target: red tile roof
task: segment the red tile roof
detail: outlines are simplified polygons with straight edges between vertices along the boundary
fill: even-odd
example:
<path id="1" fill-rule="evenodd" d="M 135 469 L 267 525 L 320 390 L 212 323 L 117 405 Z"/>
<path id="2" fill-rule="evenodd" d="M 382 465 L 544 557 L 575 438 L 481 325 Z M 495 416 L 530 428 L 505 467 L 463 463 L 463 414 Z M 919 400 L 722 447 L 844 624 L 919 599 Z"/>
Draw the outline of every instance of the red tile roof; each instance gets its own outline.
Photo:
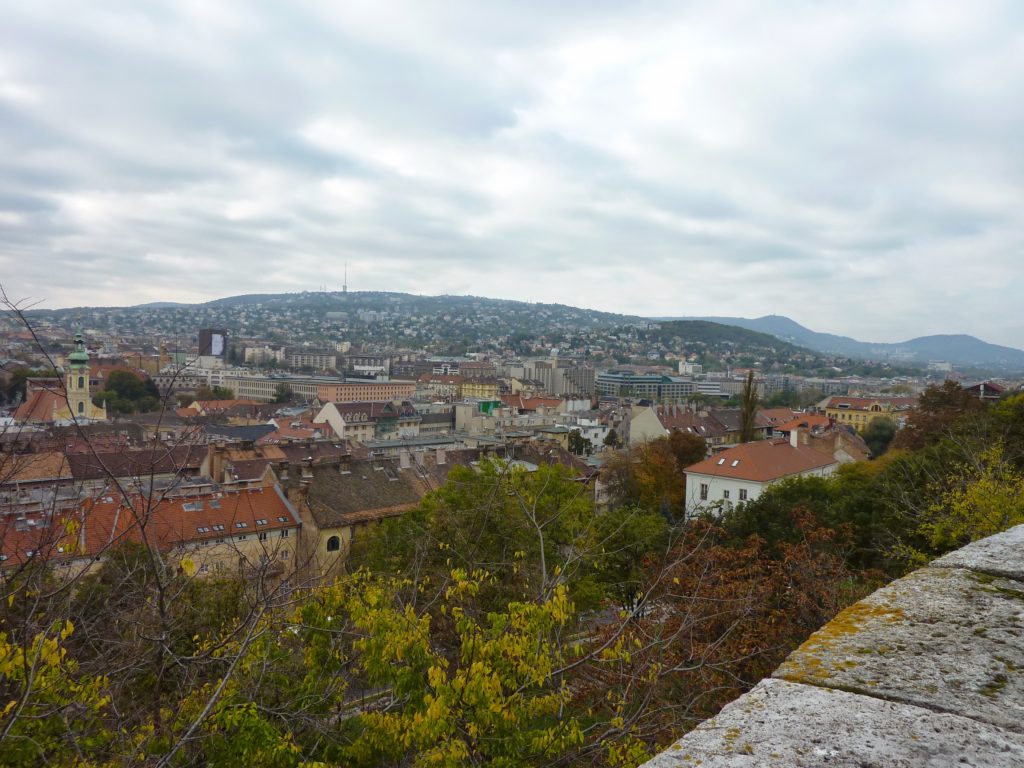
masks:
<path id="1" fill-rule="evenodd" d="M 39 515 L 17 519 L 14 515 L 0 516 L 0 560 L 4 566 L 22 562 L 35 555 L 50 559 L 62 557 L 96 557 L 110 547 L 141 542 L 144 525 L 149 539 L 163 552 L 183 543 L 213 540 L 300 526 L 298 514 L 275 486 L 231 492 L 156 499 L 150 505 L 144 497 L 132 496 L 130 506 L 120 496 L 100 496 L 83 502 L 79 508 L 53 516 Z M 68 527 L 70 520 L 81 524 Z M 78 528 L 77 536 L 67 533 Z"/>
<path id="2" fill-rule="evenodd" d="M 815 427 L 821 427 L 826 428 L 831 424 L 831 420 L 826 416 L 818 414 L 804 413 L 806 414 L 796 414 L 789 422 L 774 425 L 772 429 L 779 431 L 788 432 L 798 428 L 811 429 Z"/>
<path id="3" fill-rule="evenodd" d="M 770 424 L 775 425 L 788 422 L 800 415 L 797 411 L 783 407 L 776 408 L 762 408 L 757 411 Z"/>
<path id="4" fill-rule="evenodd" d="M 863 397 L 841 396 L 831 396 L 827 408 L 841 408 L 855 410 L 868 410 L 873 405 L 877 404 L 883 407 L 889 407 L 895 410 L 900 410 L 915 407 L 918 401 L 918 397 Z"/>
<path id="5" fill-rule="evenodd" d="M 822 468 L 837 463 L 833 457 L 804 445 L 793 447 L 788 440 L 762 440 L 738 445 L 686 468 L 686 472 L 760 482 L 768 482 Z"/>
<path id="6" fill-rule="evenodd" d="M 18 407 L 13 417 L 16 422 L 47 423 L 54 421 L 56 412 L 67 405 L 63 392 L 36 390 L 29 398 Z"/>

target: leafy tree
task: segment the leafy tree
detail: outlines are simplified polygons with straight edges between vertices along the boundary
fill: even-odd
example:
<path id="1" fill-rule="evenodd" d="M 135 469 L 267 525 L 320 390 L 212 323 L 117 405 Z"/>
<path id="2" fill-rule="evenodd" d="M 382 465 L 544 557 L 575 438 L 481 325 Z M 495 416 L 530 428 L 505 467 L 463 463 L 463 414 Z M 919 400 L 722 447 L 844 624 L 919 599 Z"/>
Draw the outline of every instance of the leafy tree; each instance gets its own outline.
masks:
<path id="1" fill-rule="evenodd" d="M 596 518 L 596 540 L 604 543 L 591 565 L 597 584 L 601 585 L 601 594 L 611 596 L 619 605 L 634 605 L 649 578 L 649 568 L 664 552 L 670 537 L 669 525 L 663 516 L 636 506 L 623 506 L 607 511 Z"/>
<path id="2" fill-rule="evenodd" d="M 751 442 L 754 438 L 758 401 L 757 387 L 754 381 L 754 373 L 751 369 L 748 373 L 741 396 L 740 411 L 740 442 Z"/>
<path id="3" fill-rule="evenodd" d="M 274 399 L 273 402 L 278 403 L 284 403 L 289 402 L 294 398 L 294 393 L 290 385 L 286 382 L 282 382 L 275 387 Z"/>
<path id="4" fill-rule="evenodd" d="M 577 456 L 588 455 L 593 451 L 593 444 L 583 436 L 579 429 L 570 430 L 568 437 L 568 450 Z"/>
<path id="5" fill-rule="evenodd" d="M 202 385 L 196 389 L 195 400 L 206 401 L 229 400 L 234 399 L 234 392 L 230 388 L 218 386 L 211 388 L 206 385 Z"/>
<path id="6" fill-rule="evenodd" d="M 951 474 L 942 493 L 936 495 L 920 525 L 919 532 L 927 539 L 930 549 L 919 560 L 957 548 L 977 539 L 986 537 L 1024 522 L 1024 475 L 1007 460 L 1000 443 L 985 448 L 975 463 L 958 465 Z"/>
<path id="7" fill-rule="evenodd" d="M 871 456 L 877 458 L 886 452 L 896 433 L 895 423 L 887 417 L 881 416 L 872 419 L 863 433 L 863 437 L 871 452 Z"/>
<path id="8" fill-rule="evenodd" d="M 45 764 L 81 764 L 69 758 L 67 736 L 68 732 L 79 734 L 82 740 L 81 747 L 93 754 L 102 753 L 115 738 L 108 724 L 112 715 L 109 698 L 106 694 L 107 680 L 102 676 L 80 675 L 76 660 L 69 655 L 66 643 L 75 630 L 71 621 L 63 621 L 37 634 L 26 644 L 14 642 L 6 632 L 0 631 L 0 694 L 5 705 L 0 710 L 0 740 L 3 746 L 3 764 L 10 766 L 35 766 Z"/>
<path id="9" fill-rule="evenodd" d="M 590 684 L 579 686 L 579 704 L 601 711 L 597 697 L 610 698 L 619 706 L 618 721 L 626 728 L 656 736 L 661 744 L 676 738 L 767 675 L 797 646 L 844 607 L 876 586 L 856 579 L 836 552 L 842 549 L 835 532 L 815 524 L 805 513 L 795 512 L 790 525 L 799 532 L 794 543 L 784 543 L 776 554 L 756 535 L 739 544 L 729 543 L 729 535 L 711 524 L 695 520 L 687 525 L 667 558 L 666 565 L 646 587 L 646 602 L 656 609 L 640 613 L 623 629 L 612 624 L 596 631 L 596 638 L 628 652 L 608 659 L 599 656 L 589 660 L 581 677 Z M 629 690 L 627 697 L 616 696 L 622 690 Z"/>
<path id="10" fill-rule="evenodd" d="M 941 386 L 931 386 L 925 389 L 919 397 L 917 406 L 908 417 L 906 426 L 896 435 L 891 447 L 917 449 L 934 444 L 949 434 L 957 422 L 972 414 L 978 414 L 984 410 L 984 404 L 956 382 L 947 381 Z"/>
<path id="11" fill-rule="evenodd" d="M 582 728 L 576 717 L 562 715 L 571 691 L 559 674 L 568 650 L 559 636 L 574 614 L 564 586 L 556 587 L 547 599 L 537 602 L 513 602 L 479 620 L 473 617 L 472 601 L 489 577 L 484 573 L 469 574 L 459 569 L 453 571 L 439 611 L 447 628 L 435 627 L 434 618 L 404 605 L 399 595 L 410 585 L 357 577 L 349 583 L 329 590 L 324 597 L 328 605 L 337 600 L 337 613 L 347 613 L 362 638 L 353 643 L 358 665 L 372 688 L 388 688 L 403 699 L 403 707 L 359 714 L 360 733 L 346 753 L 352 765 L 462 766 L 469 762 L 485 766 L 550 764 L 584 742 Z M 451 631 L 454 654 L 437 639 Z"/>
<path id="12" fill-rule="evenodd" d="M 557 585 L 568 584 L 575 600 L 587 579 L 586 554 L 603 545 L 595 539 L 595 510 L 589 489 L 576 482 L 569 469 L 559 465 L 542 465 L 532 473 L 501 461 L 484 461 L 478 469 L 454 467 L 446 484 L 429 495 L 417 508 L 400 517 L 384 521 L 364 538 L 353 543 L 353 563 L 380 573 L 404 573 L 414 569 L 440 584 L 453 567 L 470 572 L 485 570 L 494 577 L 482 587 L 480 600 L 490 610 L 513 600 L 546 598 Z"/>
<path id="13" fill-rule="evenodd" d="M 60 374 L 54 369 L 31 369 L 19 366 L 13 369 L 9 380 L 3 393 L 7 402 L 13 402 L 17 400 L 23 401 L 26 396 L 27 379 L 32 378 L 61 378 Z"/>
<path id="14" fill-rule="evenodd" d="M 1008 459 L 1014 462 L 1018 468 L 1024 469 L 1024 393 L 1019 393 L 1005 398 L 994 404 L 989 411 L 989 415 L 994 432 L 1003 443 L 1005 453 Z"/>
<path id="15" fill-rule="evenodd" d="M 151 380 L 143 378 L 129 371 L 115 370 L 107 378 L 104 389 L 93 397 L 93 403 L 98 406 L 105 405 L 109 413 L 114 414 L 122 413 L 124 414 L 140 412 L 144 413 L 159 410 L 161 403 L 158 389 Z"/>
<path id="16" fill-rule="evenodd" d="M 784 545 L 798 543 L 801 533 L 793 518 L 793 510 L 802 509 L 804 517 L 809 514 L 819 520 L 825 516 L 831 501 L 831 491 L 828 479 L 820 477 L 794 477 L 769 486 L 758 498 L 722 511 L 720 526 L 730 537 L 729 541 L 738 545 L 754 535 L 762 539 L 769 552 L 780 553 Z"/>
<path id="17" fill-rule="evenodd" d="M 647 442 L 633 449 L 627 454 L 614 455 L 605 465 L 602 475 L 603 482 L 607 485 L 614 506 L 635 504 L 674 520 L 683 518 L 685 510 L 685 468 L 705 458 L 707 449 L 704 439 L 695 434 L 673 431 L 670 435 Z"/>
<path id="18" fill-rule="evenodd" d="M 614 428 L 610 428 L 603 442 L 603 445 L 609 448 L 615 449 L 621 447 L 621 439 L 617 431 Z"/>

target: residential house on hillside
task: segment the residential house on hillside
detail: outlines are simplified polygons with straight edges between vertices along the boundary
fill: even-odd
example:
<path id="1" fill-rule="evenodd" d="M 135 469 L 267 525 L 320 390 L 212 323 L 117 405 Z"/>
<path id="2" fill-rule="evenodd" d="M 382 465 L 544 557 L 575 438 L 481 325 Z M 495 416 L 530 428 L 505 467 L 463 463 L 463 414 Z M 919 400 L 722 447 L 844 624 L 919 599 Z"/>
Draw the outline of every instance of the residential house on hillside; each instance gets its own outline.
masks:
<path id="1" fill-rule="evenodd" d="M 729 506 L 758 498 L 769 485 L 790 477 L 818 476 L 823 477 L 831 475 L 840 464 L 833 456 L 800 443 L 794 431 L 790 440 L 773 439 L 744 443 L 724 450 L 685 469 L 686 481 L 686 511 L 688 515 Z"/>

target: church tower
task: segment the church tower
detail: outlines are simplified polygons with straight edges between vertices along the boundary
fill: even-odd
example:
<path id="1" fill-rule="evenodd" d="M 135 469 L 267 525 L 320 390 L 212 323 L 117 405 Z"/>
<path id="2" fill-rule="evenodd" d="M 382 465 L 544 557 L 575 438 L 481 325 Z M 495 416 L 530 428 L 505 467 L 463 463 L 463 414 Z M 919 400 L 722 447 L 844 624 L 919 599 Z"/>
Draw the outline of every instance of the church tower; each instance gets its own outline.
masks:
<path id="1" fill-rule="evenodd" d="M 67 368 L 66 391 L 69 409 L 72 417 L 76 419 L 106 419 L 105 407 L 98 408 L 91 402 L 90 384 L 89 357 L 82 334 L 78 332 L 75 337 L 75 349 L 67 357 Z"/>

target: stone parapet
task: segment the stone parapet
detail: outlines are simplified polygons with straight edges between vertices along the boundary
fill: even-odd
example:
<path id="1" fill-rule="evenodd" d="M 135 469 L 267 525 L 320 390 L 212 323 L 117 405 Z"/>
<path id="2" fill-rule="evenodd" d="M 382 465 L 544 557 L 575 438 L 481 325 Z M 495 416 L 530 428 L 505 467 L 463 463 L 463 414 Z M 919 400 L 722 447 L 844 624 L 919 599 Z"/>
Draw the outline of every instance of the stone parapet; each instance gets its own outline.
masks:
<path id="1" fill-rule="evenodd" d="M 770 679 L 766 679 L 649 762 L 645 768 L 790 766 L 913 767 L 966 766 L 1024 766 L 1024 525 L 978 541 L 892 583 L 843 611 L 791 654 Z"/>

